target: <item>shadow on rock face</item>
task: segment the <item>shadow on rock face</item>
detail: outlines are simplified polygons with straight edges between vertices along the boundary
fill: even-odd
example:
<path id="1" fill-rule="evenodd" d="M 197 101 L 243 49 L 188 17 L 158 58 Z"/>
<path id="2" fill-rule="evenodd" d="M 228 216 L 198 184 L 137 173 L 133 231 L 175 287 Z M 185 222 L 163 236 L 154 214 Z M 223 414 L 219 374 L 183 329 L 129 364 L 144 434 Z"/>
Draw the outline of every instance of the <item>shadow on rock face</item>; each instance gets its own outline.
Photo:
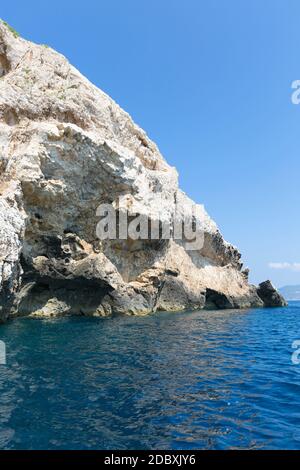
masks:
<path id="1" fill-rule="evenodd" d="M 29 315 L 34 313 L 47 316 L 52 315 L 63 315 L 67 314 L 82 315 L 95 315 L 102 316 L 111 314 L 109 306 L 105 304 L 105 298 L 112 290 L 104 284 L 100 287 L 99 282 L 95 282 L 82 278 L 68 280 L 59 280 L 41 279 L 36 282 L 25 285 L 21 291 L 18 312 L 19 315 Z"/>
<path id="2" fill-rule="evenodd" d="M 5 54 L 1 54 L 0 52 L 0 78 L 2 77 L 8 73 L 10 69 L 10 65 L 7 58 Z"/>
<path id="3" fill-rule="evenodd" d="M 268 307 L 280 307 L 287 306 L 287 303 L 283 296 L 279 293 L 273 285 L 270 280 L 268 280 L 258 285 L 257 292 L 259 296 L 263 301 L 265 306 Z"/>
<path id="4" fill-rule="evenodd" d="M 232 309 L 234 308 L 234 304 L 230 297 L 220 292 L 216 291 L 212 289 L 207 289 L 206 292 L 206 296 L 205 309 L 209 310 L 224 309 Z"/>

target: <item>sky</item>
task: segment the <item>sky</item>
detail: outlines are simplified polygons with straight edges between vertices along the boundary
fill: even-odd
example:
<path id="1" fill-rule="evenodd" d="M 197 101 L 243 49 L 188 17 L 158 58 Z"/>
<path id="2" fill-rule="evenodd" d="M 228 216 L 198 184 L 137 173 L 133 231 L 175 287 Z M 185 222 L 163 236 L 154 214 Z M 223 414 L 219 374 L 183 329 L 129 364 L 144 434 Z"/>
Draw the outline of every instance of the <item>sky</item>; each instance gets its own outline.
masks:
<path id="1" fill-rule="evenodd" d="M 217 223 L 225 238 L 240 249 L 246 267 L 250 268 L 250 281 L 257 283 L 270 278 L 277 287 L 289 284 L 300 284 L 300 220 L 299 213 L 300 193 L 299 189 L 300 167 L 300 106 L 292 103 L 292 81 L 300 79 L 300 0 L 90 0 L 53 0 L 49 1 L 16 0 L 1 3 L 0 16 L 14 27 L 24 38 L 50 46 L 62 53 L 85 75 L 121 105 L 158 145 L 163 155 L 179 171 L 181 188 L 198 203 L 202 203 Z"/>

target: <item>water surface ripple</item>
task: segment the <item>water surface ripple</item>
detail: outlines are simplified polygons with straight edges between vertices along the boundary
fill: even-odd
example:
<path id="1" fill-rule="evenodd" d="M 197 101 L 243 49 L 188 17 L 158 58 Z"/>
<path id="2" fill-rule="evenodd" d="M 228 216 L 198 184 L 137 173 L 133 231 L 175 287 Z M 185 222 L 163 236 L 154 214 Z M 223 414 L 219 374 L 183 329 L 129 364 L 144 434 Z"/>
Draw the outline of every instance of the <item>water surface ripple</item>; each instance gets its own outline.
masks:
<path id="1" fill-rule="evenodd" d="M 161 313 L 146 317 L 114 317 L 107 319 L 69 318 L 46 320 L 21 319 L 0 326 L 0 338 L 7 344 L 7 366 L 0 366 L 0 448 L 5 449 L 227 449 L 242 448 L 265 449 L 300 449 L 300 367 L 291 362 L 292 342 L 300 337 L 300 303 L 292 302 L 288 308 L 241 311 L 218 311 L 169 314 Z"/>

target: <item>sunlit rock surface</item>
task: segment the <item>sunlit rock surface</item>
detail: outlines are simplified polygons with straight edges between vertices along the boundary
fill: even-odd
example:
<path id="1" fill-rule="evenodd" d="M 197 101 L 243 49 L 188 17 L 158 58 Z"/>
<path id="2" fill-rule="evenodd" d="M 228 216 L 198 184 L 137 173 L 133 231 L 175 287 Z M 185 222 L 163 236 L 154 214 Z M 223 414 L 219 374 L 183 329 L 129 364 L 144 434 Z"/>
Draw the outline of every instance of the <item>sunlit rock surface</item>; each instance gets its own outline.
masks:
<path id="1" fill-rule="evenodd" d="M 118 313 L 143 315 L 158 310 L 175 310 L 207 308 L 243 308 L 264 306 L 264 297 L 257 294 L 257 289 L 249 284 L 247 270 L 243 271 L 238 250 L 224 240 L 217 227 L 202 207 L 198 207 L 198 221 L 204 233 L 204 243 L 200 250 L 188 251 L 183 242 L 175 240 L 99 240 L 96 234 L 97 218 L 96 211 L 99 204 L 109 203 L 133 216 L 137 214 L 156 219 L 161 214 L 167 222 L 175 211 L 184 214 L 195 204 L 179 189 L 177 171 L 168 165 L 153 142 L 112 99 L 88 81 L 61 55 L 50 48 L 32 43 L 18 37 L 0 22 L 0 316 L 2 320 L 15 315 L 32 315 L 45 316 L 70 314 L 102 316 Z M 274 295 L 271 302 L 278 303 L 278 298 Z"/>

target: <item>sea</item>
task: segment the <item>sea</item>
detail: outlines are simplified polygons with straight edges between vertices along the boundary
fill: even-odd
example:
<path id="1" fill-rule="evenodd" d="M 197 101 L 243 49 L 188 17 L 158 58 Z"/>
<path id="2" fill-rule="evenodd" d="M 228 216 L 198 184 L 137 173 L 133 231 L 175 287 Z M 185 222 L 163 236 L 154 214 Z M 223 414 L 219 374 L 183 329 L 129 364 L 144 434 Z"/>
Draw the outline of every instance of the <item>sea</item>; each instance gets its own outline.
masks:
<path id="1" fill-rule="evenodd" d="M 53 319 L 17 319 L 0 326 L 0 339 L 6 347 L 6 364 L 0 365 L 0 449 L 74 449 L 135 450 L 248 449 L 300 449 L 300 341 L 300 302 L 291 302 L 287 308 L 168 313 L 160 312 L 146 317 L 118 316 L 102 318 L 69 317 Z"/>

